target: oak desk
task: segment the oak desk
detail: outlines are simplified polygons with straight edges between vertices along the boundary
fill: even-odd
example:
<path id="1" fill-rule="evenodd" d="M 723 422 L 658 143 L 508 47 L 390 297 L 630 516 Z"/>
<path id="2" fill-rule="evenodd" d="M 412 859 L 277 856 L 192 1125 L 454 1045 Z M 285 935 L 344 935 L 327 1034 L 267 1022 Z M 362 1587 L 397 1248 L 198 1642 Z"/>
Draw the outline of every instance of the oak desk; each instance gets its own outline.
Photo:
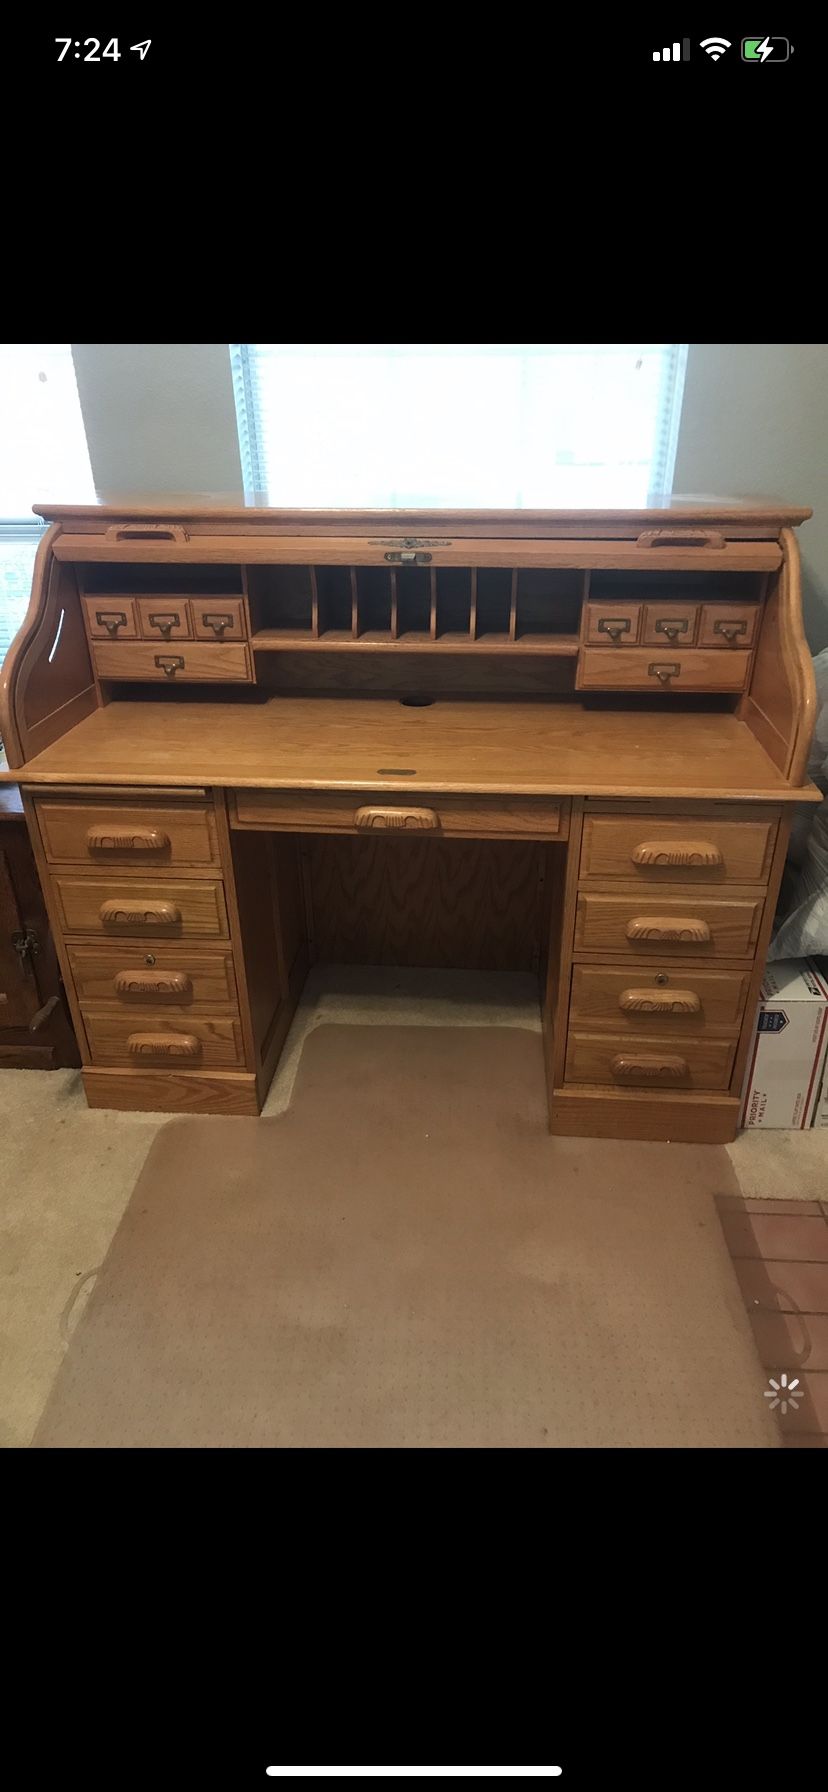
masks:
<path id="1" fill-rule="evenodd" d="M 96 1106 L 259 1113 L 311 960 L 532 970 L 538 976 L 553 1131 L 653 1138 L 730 1139 L 736 1131 L 739 1093 L 794 802 L 819 796 L 804 780 L 815 701 L 811 663 L 802 631 L 795 526 L 811 513 L 777 505 L 672 503 L 637 512 L 370 514 L 221 508 L 190 500 L 174 506 L 43 508 L 51 524 L 38 553 L 31 606 L 2 673 L 0 725 L 23 797 L 81 1050 L 88 1101 Z"/>

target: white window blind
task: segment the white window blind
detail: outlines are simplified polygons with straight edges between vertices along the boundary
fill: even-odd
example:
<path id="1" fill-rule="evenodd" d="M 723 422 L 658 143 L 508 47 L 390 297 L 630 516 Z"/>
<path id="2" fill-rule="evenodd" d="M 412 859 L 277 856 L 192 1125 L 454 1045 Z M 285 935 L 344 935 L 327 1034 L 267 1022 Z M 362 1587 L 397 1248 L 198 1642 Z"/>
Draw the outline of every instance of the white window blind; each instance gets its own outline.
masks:
<path id="1" fill-rule="evenodd" d="M 276 506 L 548 508 L 642 505 L 649 494 L 671 492 L 687 345 L 601 345 L 233 344 L 230 349 L 246 493 Z"/>
<path id="2" fill-rule="evenodd" d="M 94 485 L 69 344 L 0 344 L 0 664 L 25 614 L 30 594 L 33 562 L 43 526 L 31 511 L 32 503 L 49 499 L 68 501 L 94 498 Z"/>

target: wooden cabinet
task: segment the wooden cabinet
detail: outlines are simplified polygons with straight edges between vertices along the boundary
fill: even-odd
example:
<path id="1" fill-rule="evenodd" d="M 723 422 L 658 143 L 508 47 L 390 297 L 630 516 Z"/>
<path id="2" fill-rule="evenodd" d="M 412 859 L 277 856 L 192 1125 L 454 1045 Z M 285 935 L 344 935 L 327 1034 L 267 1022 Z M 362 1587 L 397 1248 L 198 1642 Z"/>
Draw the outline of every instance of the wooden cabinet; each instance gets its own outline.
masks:
<path id="1" fill-rule="evenodd" d="M 0 1067 L 41 1068 L 46 1069 L 79 1064 L 79 1055 L 65 1003 L 59 970 L 18 791 L 13 785 L 0 786 Z"/>

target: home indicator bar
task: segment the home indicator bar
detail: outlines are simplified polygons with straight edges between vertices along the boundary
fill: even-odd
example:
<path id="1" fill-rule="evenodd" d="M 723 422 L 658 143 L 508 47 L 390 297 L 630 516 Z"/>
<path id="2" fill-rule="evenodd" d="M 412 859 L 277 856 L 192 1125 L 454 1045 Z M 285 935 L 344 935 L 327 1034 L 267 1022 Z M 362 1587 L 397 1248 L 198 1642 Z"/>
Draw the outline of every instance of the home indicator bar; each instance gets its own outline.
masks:
<path id="1" fill-rule="evenodd" d="M 690 40 L 685 37 L 681 42 L 677 41 L 661 50 L 653 50 L 652 55 L 653 62 L 677 62 L 690 59 Z"/>

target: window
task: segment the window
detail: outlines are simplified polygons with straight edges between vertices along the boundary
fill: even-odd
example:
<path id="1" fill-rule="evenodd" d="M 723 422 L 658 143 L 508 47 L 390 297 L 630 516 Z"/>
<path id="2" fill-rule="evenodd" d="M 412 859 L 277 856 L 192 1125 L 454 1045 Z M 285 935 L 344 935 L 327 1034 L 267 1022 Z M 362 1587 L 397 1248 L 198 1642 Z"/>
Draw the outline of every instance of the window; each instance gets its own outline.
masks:
<path id="1" fill-rule="evenodd" d="M 35 552 L 44 526 L 31 512 L 32 503 L 49 499 L 82 501 L 95 495 L 70 345 L 1 344 L 0 349 L 0 637 L 0 664 L 28 606 Z"/>
<path id="2" fill-rule="evenodd" d="M 686 359 L 686 345 L 234 345 L 230 348 L 246 493 L 276 506 L 550 508 L 641 505 L 649 493 L 670 492 Z"/>

